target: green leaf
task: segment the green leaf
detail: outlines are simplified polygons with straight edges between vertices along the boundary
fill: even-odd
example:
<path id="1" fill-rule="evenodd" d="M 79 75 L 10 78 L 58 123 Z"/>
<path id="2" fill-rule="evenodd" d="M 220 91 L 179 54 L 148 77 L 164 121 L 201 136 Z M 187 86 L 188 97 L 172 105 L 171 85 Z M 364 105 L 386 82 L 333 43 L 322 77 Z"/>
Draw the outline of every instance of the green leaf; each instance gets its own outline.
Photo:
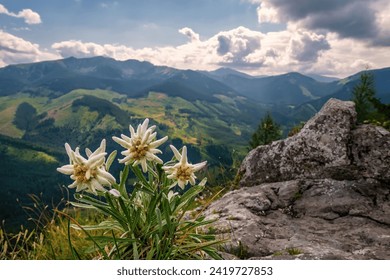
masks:
<path id="1" fill-rule="evenodd" d="M 190 201 L 196 197 L 204 188 L 203 186 L 194 186 L 184 193 L 180 198 L 177 206 L 174 211 L 174 214 L 176 214 L 181 210 L 183 210 L 185 213 L 190 205 Z"/>
<path id="2" fill-rule="evenodd" d="M 107 172 L 108 172 L 117 154 L 117 152 L 115 149 L 109 156 L 107 159 L 106 164 L 106 168 Z"/>
<path id="3" fill-rule="evenodd" d="M 68 239 L 68 243 L 72 253 L 74 259 L 76 259 L 76 256 L 79 260 L 81 259 L 80 256 L 72 244 L 71 240 L 70 229 L 71 225 L 70 223 L 70 219 L 68 219 L 68 235 L 67 233 Z"/>
<path id="4" fill-rule="evenodd" d="M 134 260 L 139 260 L 139 256 L 137 244 L 134 234 L 132 234 L 132 238 L 135 240 L 132 242 L 133 248 L 133 256 Z"/>
<path id="5" fill-rule="evenodd" d="M 95 207 L 89 204 L 80 203 L 74 202 L 69 202 L 72 206 L 80 208 L 89 209 L 95 209 Z"/>
<path id="6" fill-rule="evenodd" d="M 146 179 L 141 170 L 136 166 L 130 166 L 133 172 L 136 176 L 141 182 L 144 186 L 145 188 L 146 186 L 149 190 L 153 191 L 153 188 L 150 184 Z"/>
<path id="7" fill-rule="evenodd" d="M 120 177 L 120 183 L 118 187 L 118 190 L 123 197 L 128 198 L 128 194 L 126 188 L 126 183 L 129 173 L 129 166 L 127 165 L 126 164 L 122 172 L 121 170 Z"/>

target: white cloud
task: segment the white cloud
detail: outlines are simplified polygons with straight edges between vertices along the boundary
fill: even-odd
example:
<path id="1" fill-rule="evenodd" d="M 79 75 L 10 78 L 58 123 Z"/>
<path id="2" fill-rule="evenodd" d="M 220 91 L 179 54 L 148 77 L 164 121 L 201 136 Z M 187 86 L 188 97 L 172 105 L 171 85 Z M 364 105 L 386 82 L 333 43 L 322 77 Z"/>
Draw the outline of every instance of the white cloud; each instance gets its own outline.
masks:
<path id="1" fill-rule="evenodd" d="M 106 9 L 110 8 L 115 7 L 118 5 L 118 2 L 116 1 L 112 2 L 101 2 L 99 5 L 101 8 Z"/>
<path id="2" fill-rule="evenodd" d="M 62 57 L 68 57 L 72 56 L 77 57 L 83 57 L 98 56 L 107 55 L 107 51 L 104 47 L 104 46 L 94 43 L 88 42 L 90 43 L 84 43 L 80 41 L 76 40 L 71 40 L 69 41 L 65 41 L 57 43 L 54 43 L 52 46 L 53 49 L 57 50 Z"/>
<path id="3" fill-rule="evenodd" d="M 257 31 L 253 31 L 247 28 L 241 26 L 237 28 L 227 31 L 221 32 L 209 39 L 209 43 L 216 44 L 217 59 L 217 63 L 221 65 L 230 65 L 233 67 L 258 67 L 263 63 L 263 59 L 259 59 L 255 56 L 252 55 L 261 49 L 261 42 L 264 37 L 263 33 Z"/>
<path id="4" fill-rule="evenodd" d="M 0 5 L 0 14 L 6 14 L 6 15 L 18 18 L 23 18 L 26 23 L 31 25 L 32 24 L 39 24 L 42 22 L 40 16 L 37 12 L 35 12 L 30 9 L 24 9 L 20 11 L 17 13 L 9 12 L 7 8 L 5 8 L 1 3 Z"/>
<path id="5" fill-rule="evenodd" d="M 330 49 L 330 46 L 325 36 L 310 32 L 298 29 L 292 34 L 288 50 L 292 58 L 296 59 L 299 62 L 316 62 L 321 52 L 325 51 Z"/>
<path id="6" fill-rule="evenodd" d="M 264 33 L 241 27 L 226 31 L 220 32 L 205 40 L 198 39 L 199 35 L 189 28 L 180 29 L 179 32 L 189 37 L 190 41 L 184 44 L 177 46 L 135 49 L 124 45 L 104 44 L 98 44 L 90 42 L 74 41 L 64 41 L 53 44 L 52 48 L 63 57 L 73 56 L 82 57 L 99 55 L 108 56 L 120 60 L 132 59 L 145 60 L 157 65 L 164 65 L 184 69 L 211 70 L 222 66 L 226 66 L 247 72 L 256 75 L 269 75 L 285 73 L 290 71 L 309 72 L 343 77 L 364 69 L 366 65 L 376 68 L 389 66 L 389 61 L 383 58 L 388 56 L 388 48 L 384 47 L 367 48 L 366 43 L 348 38 L 342 39 L 335 33 L 320 34 L 289 23 L 287 30 L 275 32 Z"/>
<path id="7" fill-rule="evenodd" d="M 191 41 L 192 42 L 198 42 L 200 39 L 199 34 L 194 32 L 191 28 L 185 27 L 183 28 L 178 30 L 178 32 L 188 37 Z"/>
<path id="8" fill-rule="evenodd" d="M 277 10 L 271 6 L 266 2 L 262 2 L 258 8 L 257 9 L 258 19 L 259 23 L 269 22 L 270 23 L 277 23 L 279 22 L 279 18 Z"/>
<path id="9" fill-rule="evenodd" d="M 167 65 L 172 67 L 202 69 L 202 70 L 213 69 L 221 65 L 227 65 L 243 67 L 250 67 L 261 64 L 263 60 L 259 60 L 255 57 L 250 58 L 250 55 L 258 50 L 261 46 L 260 42 L 263 35 L 261 32 L 253 31 L 243 27 L 239 27 L 233 30 L 221 32 L 205 41 L 201 41 L 198 34 L 191 29 L 187 27 L 179 30 L 180 33 L 186 35 L 190 40 L 188 43 L 174 47 L 169 47 L 147 48 L 136 49 L 122 45 L 104 44 L 102 45 L 91 42 L 73 41 L 64 41 L 53 44 L 52 48 L 58 52 L 61 56 L 66 57 L 71 56 L 82 57 L 99 55 L 112 57 L 119 60 L 132 59 L 146 60 L 159 65 Z"/>
<path id="10" fill-rule="evenodd" d="M 0 29 L 0 66 L 5 66 L 9 64 L 26 63 L 31 62 L 35 62 L 43 60 L 50 60 L 59 58 L 59 56 L 45 51 L 40 50 L 39 45 L 30 42 L 6 32 Z"/>

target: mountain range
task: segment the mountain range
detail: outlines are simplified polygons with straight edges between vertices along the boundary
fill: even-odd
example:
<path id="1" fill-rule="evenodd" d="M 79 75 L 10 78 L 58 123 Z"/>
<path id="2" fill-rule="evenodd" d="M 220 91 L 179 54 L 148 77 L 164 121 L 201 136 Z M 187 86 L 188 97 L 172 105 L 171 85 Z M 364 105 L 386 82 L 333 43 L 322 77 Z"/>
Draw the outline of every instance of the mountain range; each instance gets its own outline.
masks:
<path id="1" fill-rule="evenodd" d="M 41 95 L 46 92 L 55 96 L 61 95 L 75 89 L 108 89 L 132 97 L 139 97 L 147 95 L 149 91 L 158 91 L 165 92 L 171 95 L 182 96 L 189 99 L 206 99 L 214 94 L 233 95 L 241 95 L 263 103 L 284 104 L 292 104 L 297 105 L 309 101 L 334 94 L 339 95 L 355 84 L 359 77 L 360 73 L 341 79 L 332 78 L 316 75 L 307 76 L 294 72 L 273 76 L 252 76 L 227 68 L 221 68 L 214 71 L 203 71 L 181 70 L 164 66 L 156 66 L 148 62 L 143 62 L 135 60 L 117 61 L 111 58 L 103 57 L 84 58 L 80 59 L 70 57 L 65 59 L 28 64 L 12 65 L 0 68 L 0 96 L 11 95 L 22 91 L 37 95 Z M 388 78 L 389 68 L 375 70 L 368 70 L 375 75 L 378 98 L 385 98 L 387 103 L 390 99 L 387 89 L 390 82 Z M 178 87 L 174 90 L 170 87 Z"/>
<path id="2" fill-rule="evenodd" d="M 286 133 L 295 125 L 313 116 L 330 97 L 346 100 L 351 99 L 352 88 L 359 82 L 360 73 L 341 79 L 305 75 L 293 72 L 274 76 L 253 76 L 226 68 L 209 71 L 182 70 L 135 60 L 119 61 L 106 57 L 78 58 L 71 57 L 65 59 L 26 64 L 12 65 L 0 68 L 0 183 L 0 219 L 9 219 L 22 212 L 16 209 L 15 198 L 25 197 L 27 193 L 42 193 L 45 199 L 59 198 L 58 185 L 65 184 L 54 169 L 67 160 L 63 146 L 66 141 L 72 146 L 96 148 L 102 138 L 106 138 L 108 151 L 120 148 L 111 139 L 112 135 L 118 136 L 122 133 L 128 134 L 128 124 L 136 125 L 148 117 L 158 128 L 158 136 L 168 135 L 170 139 L 162 148 L 164 161 L 171 158 L 169 143 L 177 146 L 186 145 L 192 162 L 208 160 L 208 175 L 212 184 L 220 184 L 232 167 L 237 166 L 248 150 L 248 140 L 263 116 L 269 111 Z M 376 93 L 383 103 L 390 103 L 390 68 L 370 70 L 375 79 Z M 29 203 L 26 197 L 21 203 Z"/>

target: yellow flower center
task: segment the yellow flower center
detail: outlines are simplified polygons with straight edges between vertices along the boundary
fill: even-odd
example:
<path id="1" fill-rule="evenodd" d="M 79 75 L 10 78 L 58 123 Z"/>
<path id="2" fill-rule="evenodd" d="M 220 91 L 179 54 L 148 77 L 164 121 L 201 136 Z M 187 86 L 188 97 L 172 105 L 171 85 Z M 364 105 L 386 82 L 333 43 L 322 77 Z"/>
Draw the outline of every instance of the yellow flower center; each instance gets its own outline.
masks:
<path id="1" fill-rule="evenodd" d="M 177 179 L 185 181 L 189 180 L 193 172 L 192 172 L 191 168 L 190 168 L 186 166 L 179 166 L 176 173 L 177 175 Z"/>
<path id="2" fill-rule="evenodd" d="M 74 176 L 76 177 L 76 181 L 80 183 L 85 183 L 89 181 L 92 177 L 95 177 L 96 175 L 96 170 L 94 169 L 90 169 L 90 178 L 88 179 L 87 180 L 86 174 L 89 169 L 87 166 L 79 165 L 75 165 L 74 170 Z"/>
<path id="3" fill-rule="evenodd" d="M 149 150 L 149 145 L 145 144 L 141 144 L 141 139 L 137 139 L 130 148 L 129 150 L 132 155 L 132 158 L 135 160 L 140 160 L 145 157 L 146 154 Z"/>

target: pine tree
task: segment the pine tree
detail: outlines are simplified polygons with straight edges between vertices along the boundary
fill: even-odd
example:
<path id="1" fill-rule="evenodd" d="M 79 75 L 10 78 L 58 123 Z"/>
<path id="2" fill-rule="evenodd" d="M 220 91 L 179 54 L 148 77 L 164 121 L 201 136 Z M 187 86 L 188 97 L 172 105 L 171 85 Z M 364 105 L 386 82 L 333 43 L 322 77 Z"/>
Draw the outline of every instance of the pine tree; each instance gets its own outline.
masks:
<path id="1" fill-rule="evenodd" d="M 371 112 L 373 111 L 373 106 L 372 102 L 375 97 L 375 93 L 374 78 L 372 74 L 366 71 L 361 74 L 360 79 L 360 83 L 355 86 L 352 93 L 354 98 L 352 99 L 355 103 L 355 107 L 357 114 L 357 119 L 358 123 L 362 123 L 368 120 Z"/>
<path id="2" fill-rule="evenodd" d="M 358 123 L 368 122 L 373 124 L 382 126 L 390 130 L 390 104 L 383 104 L 375 95 L 376 93 L 374 83 L 374 77 L 372 73 L 367 72 L 363 72 L 360 77 L 360 83 L 354 87 L 353 92 L 353 100 L 355 103 L 355 108 L 357 113 L 357 117 Z"/>
<path id="3" fill-rule="evenodd" d="M 270 114 L 271 113 L 267 113 L 265 117 L 262 120 L 254 134 L 253 134 L 249 144 L 251 148 L 255 148 L 260 145 L 265 145 L 269 144 L 273 141 L 277 140 L 281 138 L 282 134 L 280 127 L 277 123 L 275 123 Z"/>

